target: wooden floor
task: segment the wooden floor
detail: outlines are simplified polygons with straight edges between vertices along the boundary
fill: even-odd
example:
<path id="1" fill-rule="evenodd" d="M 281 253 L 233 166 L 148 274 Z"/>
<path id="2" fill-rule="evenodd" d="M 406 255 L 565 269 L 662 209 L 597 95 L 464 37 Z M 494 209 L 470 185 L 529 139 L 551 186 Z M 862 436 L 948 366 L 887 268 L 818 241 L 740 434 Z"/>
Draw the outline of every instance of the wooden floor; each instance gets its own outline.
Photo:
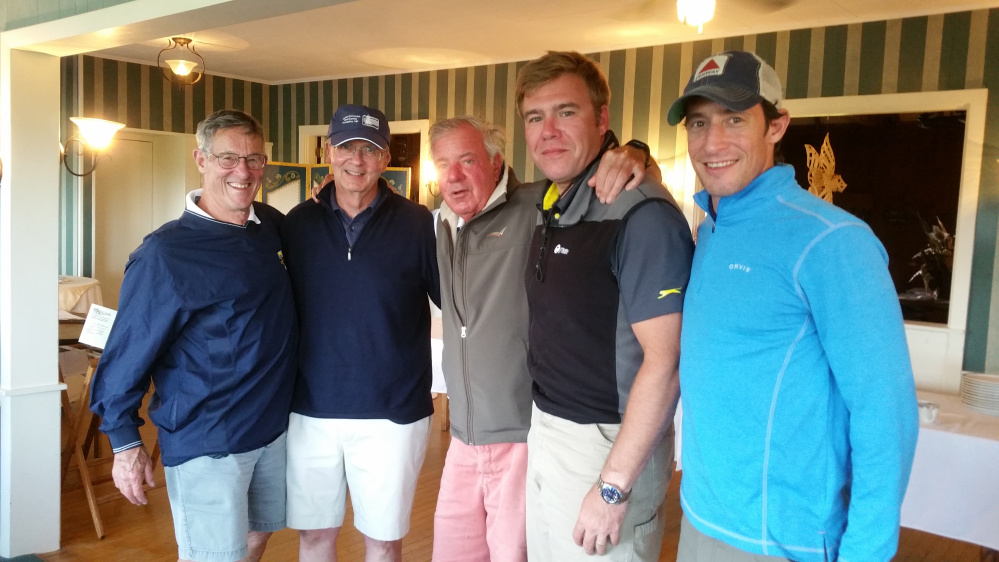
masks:
<path id="1" fill-rule="evenodd" d="M 100 505 L 107 536 L 102 540 L 97 540 L 82 489 L 70 487 L 63 493 L 62 512 L 62 550 L 40 555 L 43 559 L 52 562 L 81 561 L 176 561 L 176 547 L 166 490 L 162 487 L 148 491 L 149 505 L 140 507 L 132 505 L 122 498 Z M 419 481 L 409 534 L 403 539 L 403 560 L 421 562 L 430 560 L 432 545 L 433 517 L 440 478 L 449 438 L 448 433 L 435 430 L 440 427 L 436 419 L 424 465 Z M 897 561 L 914 561 L 979 562 L 980 550 L 977 546 L 903 528 Z M 667 496 L 666 531 L 660 561 L 674 561 L 678 541 L 680 509 L 678 499 L 679 473 L 671 483 Z M 286 529 L 273 535 L 264 556 L 264 561 L 290 561 L 297 559 L 298 539 L 296 531 Z M 338 546 L 339 562 L 363 561 L 363 541 L 352 525 L 352 515 L 348 513 Z M 99 487 L 98 495 L 115 493 L 113 484 L 107 482 Z M 156 474 L 158 485 L 163 483 L 162 468 Z"/>

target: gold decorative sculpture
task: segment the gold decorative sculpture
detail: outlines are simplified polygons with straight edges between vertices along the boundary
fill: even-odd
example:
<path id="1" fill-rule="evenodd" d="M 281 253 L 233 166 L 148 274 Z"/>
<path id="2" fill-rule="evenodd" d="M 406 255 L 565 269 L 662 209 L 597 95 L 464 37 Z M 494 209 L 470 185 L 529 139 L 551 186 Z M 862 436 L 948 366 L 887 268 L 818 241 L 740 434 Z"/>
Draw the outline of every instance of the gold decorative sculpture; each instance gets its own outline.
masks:
<path id="1" fill-rule="evenodd" d="M 809 191 L 815 195 L 831 203 L 834 193 L 844 191 L 847 185 L 840 175 L 835 173 L 835 157 L 829 141 L 828 132 L 819 151 L 809 145 L 805 145 L 807 159 Z"/>

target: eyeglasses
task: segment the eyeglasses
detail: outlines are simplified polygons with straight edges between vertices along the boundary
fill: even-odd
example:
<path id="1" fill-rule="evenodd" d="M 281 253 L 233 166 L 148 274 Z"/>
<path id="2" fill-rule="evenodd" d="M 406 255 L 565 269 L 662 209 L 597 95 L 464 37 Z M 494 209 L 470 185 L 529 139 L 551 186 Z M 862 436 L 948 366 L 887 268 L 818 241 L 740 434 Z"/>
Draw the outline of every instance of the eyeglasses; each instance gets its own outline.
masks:
<path id="1" fill-rule="evenodd" d="M 356 153 L 360 153 L 361 157 L 368 160 L 377 158 L 382 154 L 382 150 L 372 144 L 366 142 L 362 143 L 346 143 L 338 145 L 334 147 L 335 155 L 339 158 L 352 158 Z"/>
<path id="2" fill-rule="evenodd" d="M 250 154 L 246 156 L 240 156 L 231 152 L 225 152 L 218 154 L 207 153 L 211 156 L 215 157 L 219 165 L 225 169 L 232 169 L 237 167 L 241 159 L 244 160 L 248 168 L 252 170 L 258 170 L 263 168 L 266 164 L 267 160 L 267 156 L 262 154 Z"/>

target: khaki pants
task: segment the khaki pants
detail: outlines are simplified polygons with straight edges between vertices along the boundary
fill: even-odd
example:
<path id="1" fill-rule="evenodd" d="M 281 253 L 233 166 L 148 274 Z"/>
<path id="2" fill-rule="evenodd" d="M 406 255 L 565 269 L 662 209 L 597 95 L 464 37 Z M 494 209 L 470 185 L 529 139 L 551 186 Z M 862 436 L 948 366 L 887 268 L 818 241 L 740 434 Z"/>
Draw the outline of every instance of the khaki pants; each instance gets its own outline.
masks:
<path id="1" fill-rule="evenodd" d="M 528 443 L 527 495 L 527 530 L 528 560 L 537 562 L 600 561 L 619 561 L 632 560 L 654 562 L 658 559 L 663 536 L 663 504 L 667 487 L 673 471 L 673 432 L 671 427 L 633 486 L 618 545 L 607 544 L 607 554 L 598 558 L 587 556 L 582 548 L 573 541 L 572 533 L 584 496 L 594 485 L 620 429 L 620 424 L 579 424 L 542 412 L 534 405 Z"/>
<path id="2" fill-rule="evenodd" d="M 786 558 L 749 553 L 702 533 L 691 524 L 685 516 L 681 519 L 681 532 L 678 550 L 677 562 L 790 562 Z"/>

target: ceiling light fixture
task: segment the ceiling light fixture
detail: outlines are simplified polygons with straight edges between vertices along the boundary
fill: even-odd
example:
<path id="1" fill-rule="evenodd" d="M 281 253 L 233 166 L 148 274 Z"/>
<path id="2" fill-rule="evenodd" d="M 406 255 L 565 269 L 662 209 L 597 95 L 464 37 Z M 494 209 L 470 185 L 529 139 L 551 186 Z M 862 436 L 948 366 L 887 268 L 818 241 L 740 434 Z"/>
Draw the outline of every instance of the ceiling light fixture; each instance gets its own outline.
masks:
<path id="1" fill-rule="evenodd" d="M 697 26 L 699 34 L 703 32 L 703 24 L 712 19 L 714 14 L 715 4 L 715 0 L 677 0 L 677 7 L 678 17 L 680 21 L 692 26 Z"/>
<path id="2" fill-rule="evenodd" d="M 169 81 L 182 85 L 191 85 L 200 81 L 204 74 L 205 61 L 201 55 L 197 53 L 190 38 L 182 37 L 173 37 L 168 40 L 168 46 L 159 53 L 157 62 L 165 78 Z M 196 71 L 199 66 L 203 67 L 201 72 Z"/>
<path id="3" fill-rule="evenodd" d="M 116 132 L 126 124 L 93 118 L 71 117 L 70 120 L 78 126 L 80 136 L 74 136 L 67 139 L 65 147 L 60 144 L 61 161 L 69 173 L 78 177 L 83 177 L 91 174 L 95 171 L 99 154 L 108 148 Z M 79 143 L 81 150 L 89 148 L 91 164 L 89 170 L 78 172 L 70 168 L 67 156 L 67 147 L 74 142 Z"/>

